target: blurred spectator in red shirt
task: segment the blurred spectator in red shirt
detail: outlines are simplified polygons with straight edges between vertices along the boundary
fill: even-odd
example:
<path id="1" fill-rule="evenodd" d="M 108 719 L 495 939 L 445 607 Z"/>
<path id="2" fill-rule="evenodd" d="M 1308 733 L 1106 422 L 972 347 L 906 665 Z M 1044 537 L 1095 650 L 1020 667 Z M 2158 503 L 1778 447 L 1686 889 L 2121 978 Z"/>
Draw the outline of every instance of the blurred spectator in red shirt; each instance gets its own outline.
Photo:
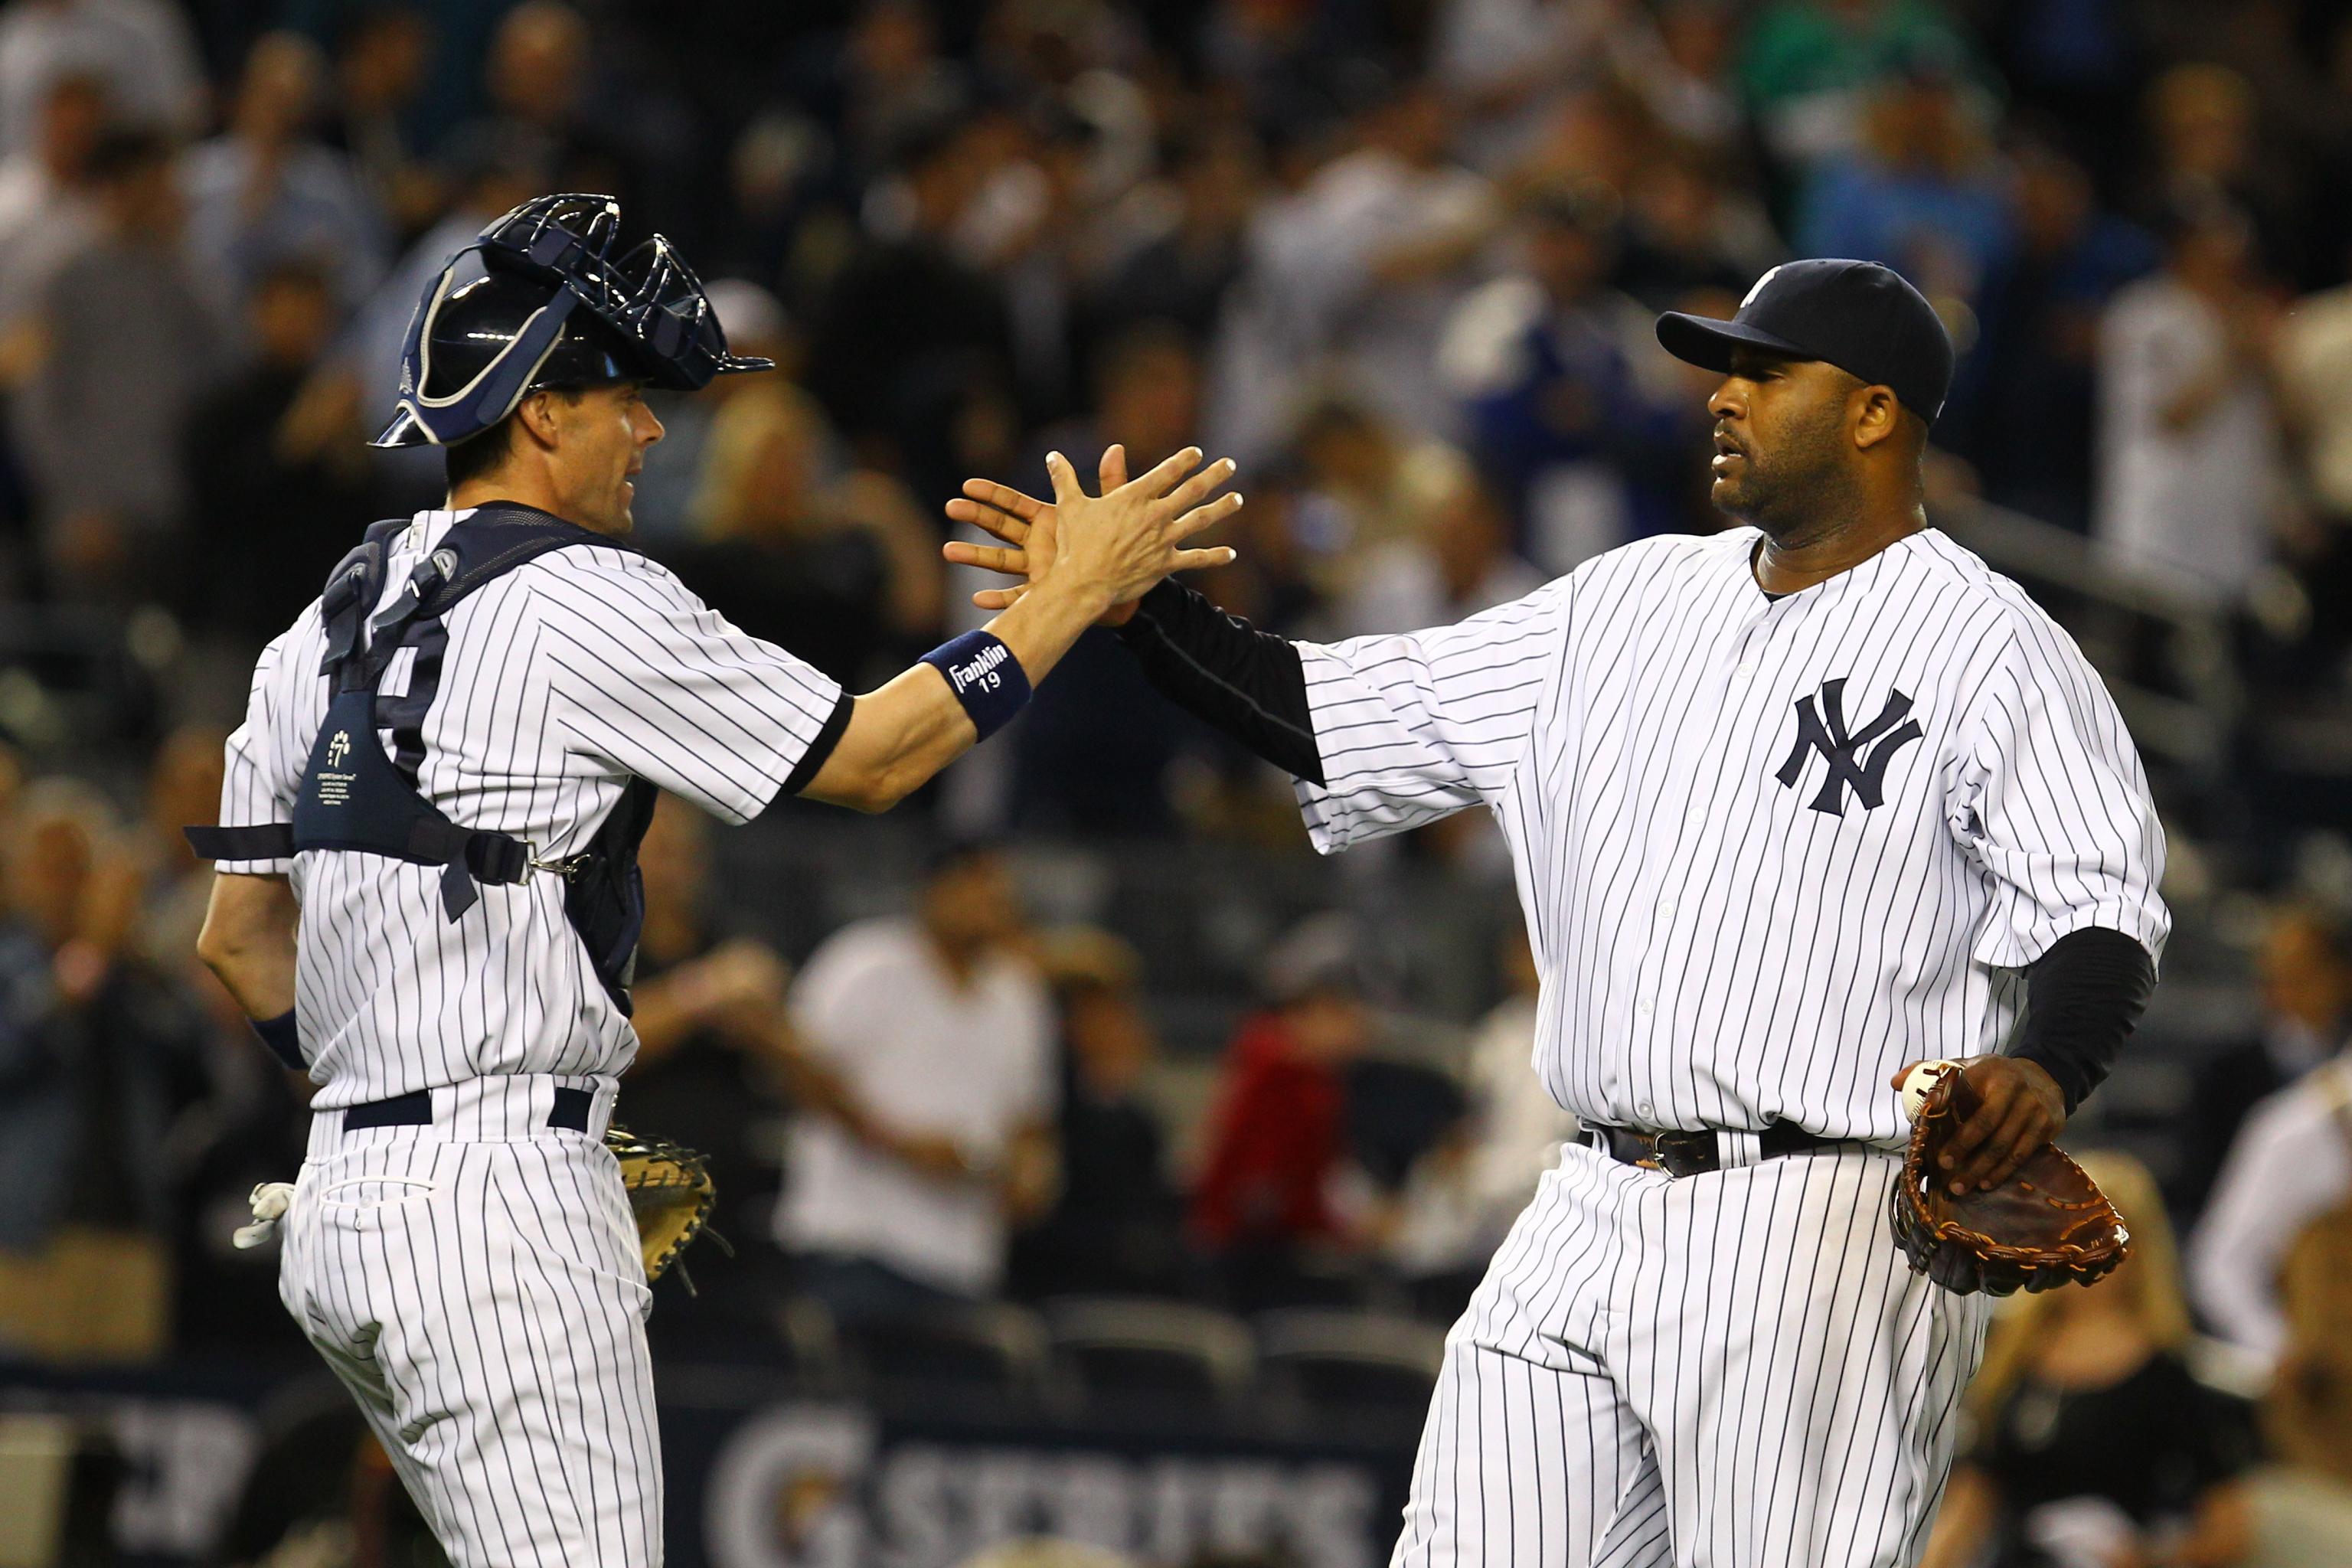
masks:
<path id="1" fill-rule="evenodd" d="M 1364 1186 L 1347 1154 L 1344 1068 L 1370 1044 L 1373 1020 L 1361 993 L 1353 942 L 1341 915 L 1313 916 L 1281 942 L 1267 963 L 1265 985 L 1272 1005 L 1243 1021 L 1231 1045 L 1188 1224 L 1192 1241 L 1216 1264 L 1223 1290 L 1238 1310 L 1278 1305 L 1305 1294 L 1315 1249 L 1349 1246 L 1359 1228 L 1358 1205 L 1349 1195 Z"/>

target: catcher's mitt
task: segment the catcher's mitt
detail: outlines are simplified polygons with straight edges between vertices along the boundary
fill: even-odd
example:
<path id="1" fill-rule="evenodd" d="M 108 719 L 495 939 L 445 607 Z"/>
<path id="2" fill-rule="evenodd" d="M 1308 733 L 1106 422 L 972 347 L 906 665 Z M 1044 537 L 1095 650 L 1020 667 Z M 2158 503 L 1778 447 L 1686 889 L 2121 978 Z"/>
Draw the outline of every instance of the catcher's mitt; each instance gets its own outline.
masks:
<path id="1" fill-rule="evenodd" d="M 1939 1158 L 1956 1132 L 1982 1101 L 1962 1072 L 1945 1070 L 1921 1106 L 1903 1166 L 1890 1191 L 1890 1224 L 1913 1271 L 1958 1294 L 2035 1292 L 2071 1283 L 2091 1284 L 2113 1270 L 2127 1254 L 2129 1237 L 2120 1215 L 2083 1169 L 2052 1143 L 2032 1154 L 1998 1188 L 1955 1196 L 1937 1176 Z"/>
<path id="2" fill-rule="evenodd" d="M 703 1154 L 683 1146 L 660 1141 L 641 1139 L 616 1125 L 607 1128 L 604 1145 L 618 1162 L 638 1233 L 646 1279 L 650 1284 L 676 1262 L 686 1247 L 703 1232 L 715 1198 L 715 1187 Z M 681 1265 L 680 1273 L 691 1292 L 692 1285 Z M 712 1239 L 725 1248 L 725 1242 L 713 1232 Z"/>

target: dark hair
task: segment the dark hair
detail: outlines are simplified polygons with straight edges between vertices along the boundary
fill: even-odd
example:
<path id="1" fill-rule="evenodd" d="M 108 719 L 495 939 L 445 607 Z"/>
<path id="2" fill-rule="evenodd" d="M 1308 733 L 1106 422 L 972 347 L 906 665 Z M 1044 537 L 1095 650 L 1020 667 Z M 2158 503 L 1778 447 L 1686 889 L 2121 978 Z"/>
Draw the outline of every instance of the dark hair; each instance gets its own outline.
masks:
<path id="1" fill-rule="evenodd" d="M 511 449 L 513 418 L 511 415 L 488 429 L 444 449 L 446 480 L 450 490 L 492 473 L 502 464 Z"/>
<path id="2" fill-rule="evenodd" d="M 497 469 L 511 451 L 517 416 L 513 412 L 497 424 L 445 449 L 445 478 L 450 489 L 488 475 Z M 589 388 L 561 384 L 534 386 L 532 392 L 544 392 L 575 404 Z"/>

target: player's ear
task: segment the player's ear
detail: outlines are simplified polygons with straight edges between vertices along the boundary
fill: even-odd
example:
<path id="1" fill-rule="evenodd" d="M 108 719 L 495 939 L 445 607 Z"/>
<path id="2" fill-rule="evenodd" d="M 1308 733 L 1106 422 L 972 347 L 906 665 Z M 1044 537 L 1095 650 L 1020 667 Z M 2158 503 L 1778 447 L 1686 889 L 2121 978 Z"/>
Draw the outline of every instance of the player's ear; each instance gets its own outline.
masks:
<path id="1" fill-rule="evenodd" d="M 1892 437 L 1900 426 L 1902 413 L 1900 404 L 1889 387 L 1873 384 L 1860 387 L 1853 395 L 1853 438 L 1858 448 L 1869 449 Z"/>
<path id="2" fill-rule="evenodd" d="M 551 391 L 541 389 L 528 394 L 518 406 L 514 417 L 522 430 L 542 447 L 552 448 L 556 444 L 559 431 L 558 399 Z"/>

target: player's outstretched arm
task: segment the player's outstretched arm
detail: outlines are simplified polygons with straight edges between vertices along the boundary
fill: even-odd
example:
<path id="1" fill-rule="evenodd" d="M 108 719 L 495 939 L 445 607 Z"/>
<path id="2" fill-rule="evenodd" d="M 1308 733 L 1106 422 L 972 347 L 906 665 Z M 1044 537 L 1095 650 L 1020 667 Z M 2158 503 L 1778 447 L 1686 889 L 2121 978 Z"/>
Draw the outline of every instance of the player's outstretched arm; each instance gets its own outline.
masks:
<path id="1" fill-rule="evenodd" d="M 1285 639 L 1252 627 L 1178 584 L 1163 580 L 1109 607 L 1097 623 L 1116 627 L 1162 694 L 1285 771 L 1318 785 L 1325 782 L 1298 648 Z M 1018 607 L 1053 568 L 1064 530 L 1058 506 L 992 480 L 973 479 L 946 509 L 950 520 L 980 528 L 1002 542 L 993 545 L 954 540 L 942 547 L 948 561 L 1001 574 L 1019 581 L 974 593 L 972 602 L 983 609 Z M 1124 450 L 1114 444 L 1101 459 L 1107 487 L 1124 476 Z"/>
<path id="2" fill-rule="evenodd" d="M 1234 472 L 1229 459 L 1202 467 L 1200 449 L 1188 447 L 1133 480 L 1110 481 L 1108 464 L 1101 495 L 1088 496 L 1067 460 L 1056 452 L 1047 460 L 1055 492 L 1053 555 L 1025 580 L 1026 590 L 982 629 L 951 641 L 880 689 L 857 699 L 847 729 L 803 793 L 810 797 L 872 812 L 891 807 L 1009 719 L 1087 628 L 1120 604 L 1133 601 L 1171 573 L 1230 562 L 1236 553 L 1228 547 L 1186 548 L 1182 542 L 1231 514 L 1242 502 L 1238 494 L 1216 495 Z"/>

